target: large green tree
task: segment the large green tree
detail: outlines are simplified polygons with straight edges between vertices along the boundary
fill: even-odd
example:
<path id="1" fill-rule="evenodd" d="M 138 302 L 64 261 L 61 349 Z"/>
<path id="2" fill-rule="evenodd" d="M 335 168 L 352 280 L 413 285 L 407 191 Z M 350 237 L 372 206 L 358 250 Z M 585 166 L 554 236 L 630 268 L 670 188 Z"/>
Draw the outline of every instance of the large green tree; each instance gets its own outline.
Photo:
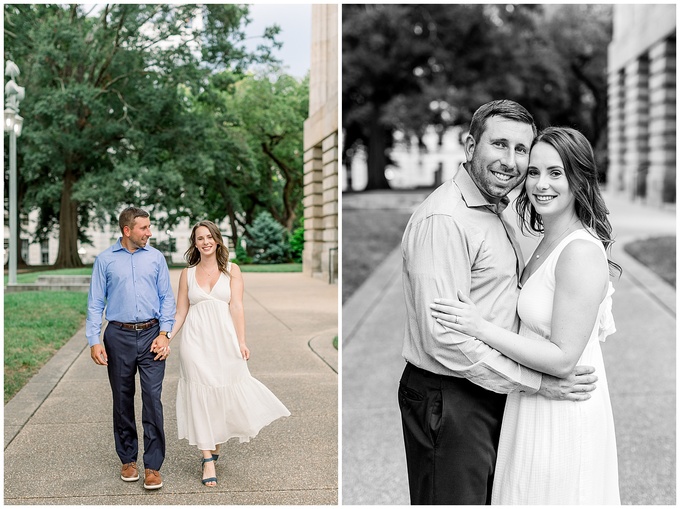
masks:
<path id="1" fill-rule="evenodd" d="M 21 145 L 21 177 L 27 185 L 23 209 L 40 209 L 38 237 L 46 237 L 58 224 L 59 244 L 56 266 L 69 267 L 81 265 L 76 244 L 91 221 L 111 221 L 111 215 L 125 203 L 155 205 L 167 213 L 167 204 L 177 205 L 181 197 L 182 172 L 209 171 L 210 162 L 201 154 L 203 132 L 210 124 L 185 106 L 186 92 L 207 85 L 211 73 L 225 68 L 240 73 L 251 63 L 271 60 L 270 50 L 277 45 L 275 27 L 264 34 L 265 43 L 255 52 L 245 51 L 243 26 L 249 21 L 247 6 L 227 4 L 189 5 L 18 5 L 5 5 L 5 58 L 14 60 L 21 69 L 27 98 L 21 108 L 26 121 Z M 183 207 L 202 209 L 201 202 L 191 202 Z M 180 207 L 174 217 L 186 212 Z"/>
<path id="2" fill-rule="evenodd" d="M 309 78 L 298 79 L 282 72 L 263 74 L 251 75 L 236 83 L 234 93 L 226 97 L 227 107 L 235 116 L 234 132 L 237 137 L 244 140 L 253 155 L 260 186 L 243 195 L 245 199 L 267 211 L 290 232 L 294 229 L 301 214 L 303 183 L 303 123 L 308 116 Z"/>
<path id="3" fill-rule="evenodd" d="M 187 132 L 184 141 L 193 145 L 193 150 L 181 149 L 179 154 L 169 159 L 157 176 L 172 175 L 172 180 L 164 179 L 160 191 L 169 195 L 164 205 L 169 223 L 183 215 L 191 218 L 206 217 L 219 221 L 227 217 L 231 226 L 232 242 L 237 245 L 241 234 L 248 235 L 248 228 L 261 211 L 266 211 L 288 230 L 292 231 L 299 221 L 302 210 L 302 182 L 303 124 L 308 114 L 308 78 L 299 79 L 286 74 L 274 66 L 260 72 L 242 74 L 226 70 L 212 75 L 206 86 L 195 89 L 186 88 L 181 102 L 193 121 L 192 129 L 202 133 L 198 138 Z"/>

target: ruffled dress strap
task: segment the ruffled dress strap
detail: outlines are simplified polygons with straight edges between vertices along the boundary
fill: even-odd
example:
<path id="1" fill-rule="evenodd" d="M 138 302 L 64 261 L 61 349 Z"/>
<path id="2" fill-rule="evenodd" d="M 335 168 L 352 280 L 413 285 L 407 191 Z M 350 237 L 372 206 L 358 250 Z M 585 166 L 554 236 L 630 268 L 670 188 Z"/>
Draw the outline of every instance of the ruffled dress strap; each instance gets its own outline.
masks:
<path id="1" fill-rule="evenodd" d="M 612 296 L 615 290 L 610 280 L 606 296 L 601 306 L 600 319 L 598 333 L 598 338 L 600 342 L 605 342 L 608 336 L 616 332 L 615 322 L 612 311 Z"/>

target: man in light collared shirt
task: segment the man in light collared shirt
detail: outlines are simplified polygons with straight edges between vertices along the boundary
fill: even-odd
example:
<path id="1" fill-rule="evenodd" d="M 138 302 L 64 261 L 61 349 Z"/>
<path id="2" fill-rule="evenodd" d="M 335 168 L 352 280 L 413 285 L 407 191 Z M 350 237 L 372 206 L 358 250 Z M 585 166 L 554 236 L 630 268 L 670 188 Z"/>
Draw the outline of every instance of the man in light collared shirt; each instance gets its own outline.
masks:
<path id="1" fill-rule="evenodd" d="M 530 148 L 536 133 L 533 118 L 522 106 L 510 100 L 488 102 L 475 112 L 465 144 L 466 162 L 460 166 L 454 178 L 440 186 L 419 206 L 410 219 L 402 240 L 403 280 L 407 319 L 402 353 L 407 363 L 400 382 L 399 393 L 412 504 L 489 504 L 497 449 L 506 394 L 515 391 L 541 394 L 549 398 L 579 400 L 587 398 L 596 378 L 589 367 L 578 367 L 569 379 L 562 380 L 533 371 L 504 356 L 481 341 L 444 327 L 436 322 L 429 305 L 437 298 L 455 298 L 459 290 L 472 299 L 486 319 L 503 328 L 518 332 L 516 308 L 523 259 L 512 228 L 502 213 L 508 204 L 508 193 L 523 182 L 527 169 Z"/>
<path id="2" fill-rule="evenodd" d="M 96 364 L 107 366 L 113 397 L 113 420 L 116 451 L 122 463 L 121 476 L 122 481 L 136 481 L 140 478 L 137 467 L 138 443 L 134 409 L 135 375 L 139 368 L 143 407 L 145 489 L 161 489 L 163 482 L 159 471 L 165 457 L 165 439 L 161 395 L 166 359 L 170 352 L 168 335 L 174 323 L 175 301 L 170 283 L 168 267 L 164 257 L 159 251 L 147 244 L 151 234 L 149 214 L 140 208 L 129 207 L 120 214 L 119 223 L 122 235 L 116 243 L 98 256 L 94 264 L 88 300 L 86 334 L 91 350 L 91 356 Z M 102 345 L 100 339 L 104 307 L 109 324 L 104 332 Z"/>

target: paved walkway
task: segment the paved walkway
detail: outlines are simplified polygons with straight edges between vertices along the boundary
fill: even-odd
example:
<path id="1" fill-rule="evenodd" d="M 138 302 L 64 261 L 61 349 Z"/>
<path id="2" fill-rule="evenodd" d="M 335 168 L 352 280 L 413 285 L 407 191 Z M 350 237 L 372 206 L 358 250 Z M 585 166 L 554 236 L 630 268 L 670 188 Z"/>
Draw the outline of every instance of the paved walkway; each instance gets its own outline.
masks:
<path id="1" fill-rule="evenodd" d="M 618 242 L 614 246 L 613 257 L 625 270 L 615 287 L 613 310 L 618 331 L 603 345 L 617 434 L 622 504 L 675 504 L 676 498 L 676 405 L 675 289 L 626 254 L 621 246 L 633 239 L 672 234 L 676 233 L 675 210 L 661 210 L 649 208 L 607 195 L 605 199 L 611 212 L 611 219 Z M 401 351 L 405 312 L 401 284 L 401 253 L 397 247 L 343 306 L 342 393 L 342 504 L 390 504 L 401 505 L 409 503 L 406 467 L 399 409 L 397 402 L 397 386 L 404 364 Z M 386 208 L 399 208 L 413 205 L 398 193 L 384 193 L 374 199 Z M 535 240 L 523 239 L 525 258 L 534 249 Z"/>
<path id="2" fill-rule="evenodd" d="M 275 421 L 247 444 L 232 440 L 227 443 L 217 467 L 218 487 L 206 488 L 200 482 L 199 453 L 195 447 L 177 439 L 175 405 L 179 361 L 176 355 L 169 357 L 163 396 L 167 445 L 166 460 L 162 468 L 165 486 L 149 493 L 140 482 L 124 483 L 119 478 L 120 461 L 115 453 L 112 432 L 110 389 L 105 368 L 93 364 L 83 330 L 79 331 L 31 381 L 5 407 L 4 504 L 132 505 L 145 504 L 295 505 L 337 504 L 338 498 L 338 356 L 331 339 L 338 334 L 338 287 L 300 274 L 272 274 L 244 273 L 246 292 L 244 301 L 251 358 L 248 364 L 252 374 L 272 390 L 290 410 L 292 415 Z M 141 401 L 138 387 L 137 410 L 141 449 Z M 175 292 L 180 271 L 171 271 Z"/>

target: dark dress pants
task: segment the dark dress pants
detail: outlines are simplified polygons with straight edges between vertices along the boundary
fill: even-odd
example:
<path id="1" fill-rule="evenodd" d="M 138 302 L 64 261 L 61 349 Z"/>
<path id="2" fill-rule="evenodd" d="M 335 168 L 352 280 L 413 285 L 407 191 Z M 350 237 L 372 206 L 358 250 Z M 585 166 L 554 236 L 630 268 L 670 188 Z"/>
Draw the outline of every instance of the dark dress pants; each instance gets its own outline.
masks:
<path id="1" fill-rule="evenodd" d="M 127 330 L 110 323 L 104 333 L 104 344 L 108 358 L 108 372 L 113 398 L 113 425 L 116 451 L 122 463 L 137 461 L 138 451 L 138 438 L 135 417 L 135 375 L 139 369 L 142 397 L 142 420 L 144 435 L 144 451 L 143 460 L 145 468 L 160 470 L 165 454 L 165 440 L 162 403 L 161 399 L 162 385 L 166 364 L 164 360 L 154 360 L 155 353 L 150 352 L 151 345 L 159 332 L 159 325 L 141 331 Z"/>
<path id="2" fill-rule="evenodd" d="M 407 363 L 400 382 L 399 397 L 406 453 L 411 503 L 417 505 L 449 504 L 478 505 L 490 504 L 497 449 L 506 396 L 488 391 L 465 379 L 434 374 Z"/>

